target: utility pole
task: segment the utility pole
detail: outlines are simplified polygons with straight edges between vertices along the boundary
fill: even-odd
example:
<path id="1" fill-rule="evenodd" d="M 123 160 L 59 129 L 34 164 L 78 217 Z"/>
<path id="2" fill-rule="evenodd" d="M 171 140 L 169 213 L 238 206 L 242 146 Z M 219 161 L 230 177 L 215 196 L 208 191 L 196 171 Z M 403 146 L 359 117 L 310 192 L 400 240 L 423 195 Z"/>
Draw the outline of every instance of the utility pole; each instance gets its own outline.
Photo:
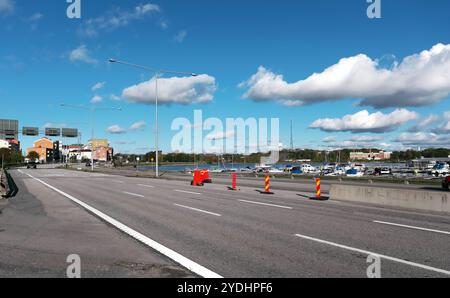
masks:
<path id="1" fill-rule="evenodd" d="M 291 119 L 290 124 L 290 148 L 292 152 L 294 149 L 293 131 L 293 122 Z"/>

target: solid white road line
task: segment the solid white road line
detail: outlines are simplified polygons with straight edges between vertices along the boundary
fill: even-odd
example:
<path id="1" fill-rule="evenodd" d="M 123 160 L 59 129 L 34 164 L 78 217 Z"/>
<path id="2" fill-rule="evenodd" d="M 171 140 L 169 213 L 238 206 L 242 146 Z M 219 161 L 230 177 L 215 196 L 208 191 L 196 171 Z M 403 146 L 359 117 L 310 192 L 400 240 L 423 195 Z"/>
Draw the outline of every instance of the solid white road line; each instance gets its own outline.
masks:
<path id="1" fill-rule="evenodd" d="M 190 207 L 183 205 L 177 204 L 173 204 L 176 206 L 192 210 L 208 214 L 213 215 L 219 217 L 223 216 L 222 215 L 215 213 L 214 213 L 207 211 L 191 207 Z"/>
<path id="2" fill-rule="evenodd" d="M 239 200 L 237 201 L 253 204 L 262 205 L 267 206 L 280 208 L 293 210 L 292 209 L 294 208 L 290 207 L 284 206 L 272 204 L 258 202 L 252 201 L 243 200 Z"/>
<path id="3" fill-rule="evenodd" d="M 149 188 L 155 188 L 155 186 L 141 184 L 137 184 L 137 186 L 139 186 Z"/>
<path id="4" fill-rule="evenodd" d="M 301 238 L 336 247 L 364 254 L 377 256 L 384 259 L 392 261 L 419 268 L 447 275 L 450 275 L 450 271 L 445 270 L 433 267 L 412 262 L 401 259 L 380 254 L 372 252 L 351 247 L 319 239 L 299 234 L 294 235 Z"/>
<path id="5" fill-rule="evenodd" d="M 188 191 L 180 190 L 173 190 L 176 192 L 190 194 L 197 195 L 201 195 L 201 193 L 192 192 Z"/>
<path id="6" fill-rule="evenodd" d="M 387 225 L 401 227 L 411 229 L 426 231 L 431 232 L 443 234 L 450 235 L 450 232 L 443 231 L 439 230 L 424 228 L 413 226 L 406 225 L 393 223 L 380 221 L 372 221 L 375 223 Z"/>
<path id="7" fill-rule="evenodd" d="M 132 193 L 123 191 L 124 194 L 127 194 L 133 196 L 144 198 L 144 196 L 139 194 Z"/>
<path id="8" fill-rule="evenodd" d="M 223 277 L 172 250 L 162 245 L 142 234 L 134 230 L 100 211 L 64 192 L 29 174 L 25 174 L 37 181 L 79 205 L 103 220 L 108 223 L 146 245 L 162 254 L 176 262 L 182 266 L 204 278 L 221 278 Z"/>

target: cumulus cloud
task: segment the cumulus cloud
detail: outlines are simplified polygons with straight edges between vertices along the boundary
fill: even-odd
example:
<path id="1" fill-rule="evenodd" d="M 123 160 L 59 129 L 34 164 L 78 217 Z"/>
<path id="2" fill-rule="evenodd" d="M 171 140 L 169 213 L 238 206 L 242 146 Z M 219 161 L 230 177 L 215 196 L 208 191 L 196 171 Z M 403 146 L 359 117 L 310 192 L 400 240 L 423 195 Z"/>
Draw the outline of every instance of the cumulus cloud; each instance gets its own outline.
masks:
<path id="1" fill-rule="evenodd" d="M 131 125 L 130 130 L 140 130 L 146 127 L 146 122 L 144 121 L 139 121 L 141 122 L 137 122 Z"/>
<path id="2" fill-rule="evenodd" d="M 73 63 L 77 63 L 79 62 L 89 64 L 96 64 L 99 62 L 98 61 L 90 56 L 90 52 L 89 51 L 85 45 L 80 45 L 79 47 L 71 51 L 69 56 L 69 60 Z"/>
<path id="3" fill-rule="evenodd" d="M 101 102 L 103 101 L 103 97 L 99 96 L 100 95 L 96 95 L 91 99 L 91 102 L 92 104 L 96 104 Z"/>
<path id="4" fill-rule="evenodd" d="M 92 86 L 91 90 L 94 91 L 96 91 L 104 88 L 106 84 L 106 82 L 100 82 L 98 83 L 93 86 Z"/>
<path id="5" fill-rule="evenodd" d="M 15 3 L 11 0 L 0 0 L 0 15 L 5 14 L 10 14 L 14 12 L 15 8 Z"/>
<path id="6" fill-rule="evenodd" d="M 378 112 L 371 114 L 366 110 L 364 110 L 352 115 L 347 115 L 342 118 L 333 118 L 318 119 L 310 125 L 310 128 L 317 129 L 328 132 L 344 132 L 363 133 L 367 132 L 376 133 L 382 133 L 391 131 L 396 129 L 401 125 L 407 122 L 418 118 L 418 114 L 405 109 L 398 109 L 389 114 L 385 114 L 381 112 Z"/>
<path id="7" fill-rule="evenodd" d="M 194 77 L 183 77 L 161 78 L 158 79 L 158 97 L 159 103 L 166 104 L 170 104 L 175 103 L 182 104 L 201 103 L 213 101 L 213 96 L 217 88 L 215 82 L 215 78 L 208 75 L 199 75 Z M 150 80 L 124 89 L 122 93 L 122 98 L 135 103 L 155 104 L 155 77 Z"/>
<path id="8" fill-rule="evenodd" d="M 159 6 L 151 3 L 139 5 L 134 8 L 134 9 L 127 11 L 117 8 L 113 10 L 108 11 L 105 15 L 100 16 L 96 18 L 91 18 L 82 23 L 79 29 L 79 33 L 84 36 L 91 37 L 98 36 L 100 32 L 105 31 L 112 31 L 119 28 L 127 26 L 134 21 L 142 20 L 152 15 L 161 11 Z"/>
<path id="9" fill-rule="evenodd" d="M 371 106 L 376 108 L 426 106 L 440 101 L 450 95 L 450 45 L 438 44 L 430 49 L 404 58 L 400 63 L 396 63 L 391 69 L 381 68 L 379 61 L 374 60 L 363 54 L 341 59 L 337 64 L 331 66 L 320 73 L 313 74 L 304 80 L 292 83 L 288 83 L 282 75 L 273 72 L 261 66 L 256 73 L 248 80 L 240 84 L 240 88 L 247 88 L 244 97 L 258 101 L 277 101 L 290 106 L 312 104 L 328 101 L 332 101 L 351 98 L 360 100 L 359 104 L 363 106 Z"/>
<path id="10" fill-rule="evenodd" d="M 118 125 L 113 125 L 109 127 L 105 130 L 109 133 L 112 134 L 124 134 L 126 133 L 126 129 L 123 128 Z"/>

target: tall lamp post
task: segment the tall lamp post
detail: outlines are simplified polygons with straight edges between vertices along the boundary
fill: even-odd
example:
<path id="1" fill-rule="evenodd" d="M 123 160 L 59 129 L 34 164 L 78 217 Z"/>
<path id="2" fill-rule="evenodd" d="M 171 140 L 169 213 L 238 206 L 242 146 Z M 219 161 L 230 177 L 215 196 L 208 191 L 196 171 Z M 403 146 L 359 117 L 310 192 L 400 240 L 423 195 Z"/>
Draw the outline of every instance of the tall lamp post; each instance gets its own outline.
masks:
<path id="1" fill-rule="evenodd" d="M 163 70 L 149 67 L 131 63 L 111 58 L 109 61 L 111 63 L 115 63 L 124 65 L 136 68 L 147 70 L 155 73 L 155 127 L 156 131 L 155 134 L 156 160 L 155 175 L 157 179 L 159 176 L 159 137 L 158 114 L 158 82 L 159 76 L 163 74 L 186 75 L 194 77 L 198 74 L 193 73 Z"/>
<path id="2" fill-rule="evenodd" d="M 65 107 L 77 109 L 81 109 L 86 110 L 90 112 L 91 120 L 91 171 L 94 172 L 94 143 L 93 145 L 94 137 L 94 120 L 95 112 L 100 110 L 104 111 L 105 110 L 109 110 L 122 111 L 122 109 L 120 108 L 109 107 L 103 108 L 99 108 L 94 106 L 90 107 L 87 107 L 79 105 L 61 104 L 61 107 Z"/>

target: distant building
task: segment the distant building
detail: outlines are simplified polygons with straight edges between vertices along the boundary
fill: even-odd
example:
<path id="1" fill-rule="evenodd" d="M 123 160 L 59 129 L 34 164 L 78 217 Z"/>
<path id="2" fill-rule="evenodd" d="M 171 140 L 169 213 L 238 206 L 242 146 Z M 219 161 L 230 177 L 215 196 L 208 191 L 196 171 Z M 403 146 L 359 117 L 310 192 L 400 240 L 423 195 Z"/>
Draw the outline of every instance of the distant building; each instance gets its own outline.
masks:
<path id="1" fill-rule="evenodd" d="M 93 158 L 95 161 L 108 162 L 112 161 L 114 153 L 114 149 L 109 145 L 109 141 L 105 139 L 98 139 L 96 140 L 90 140 L 87 146 L 80 145 L 76 145 L 64 146 L 64 151 L 66 151 L 70 159 L 76 158 L 77 161 L 86 160 L 91 160 L 93 152 Z"/>
<path id="2" fill-rule="evenodd" d="M 44 137 L 34 142 L 33 147 L 27 149 L 27 154 L 28 156 L 30 152 L 34 151 L 38 153 L 39 157 L 39 162 L 44 163 L 54 162 L 54 146 L 52 141 L 47 138 Z"/>
<path id="3" fill-rule="evenodd" d="M 15 140 L 8 140 L 10 150 L 15 152 L 19 152 L 21 151 L 20 146 L 20 141 L 13 139 Z"/>
<path id="4" fill-rule="evenodd" d="M 365 160 L 370 161 L 375 160 L 373 161 L 389 160 L 391 157 L 392 152 L 387 152 L 381 151 L 379 152 L 368 152 L 370 153 L 362 152 L 351 152 L 350 155 L 350 160 Z"/>
<path id="5" fill-rule="evenodd" d="M 7 140 L 5 141 L 14 140 L 18 140 L 18 136 L 19 130 L 18 131 L 19 124 L 18 120 L 4 120 L 0 119 L 0 140 Z"/>
<path id="6" fill-rule="evenodd" d="M 9 149 L 12 151 L 16 152 L 20 152 L 20 142 L 16 140 L 0 140 L 0 149 L 5 148 Z"/>

